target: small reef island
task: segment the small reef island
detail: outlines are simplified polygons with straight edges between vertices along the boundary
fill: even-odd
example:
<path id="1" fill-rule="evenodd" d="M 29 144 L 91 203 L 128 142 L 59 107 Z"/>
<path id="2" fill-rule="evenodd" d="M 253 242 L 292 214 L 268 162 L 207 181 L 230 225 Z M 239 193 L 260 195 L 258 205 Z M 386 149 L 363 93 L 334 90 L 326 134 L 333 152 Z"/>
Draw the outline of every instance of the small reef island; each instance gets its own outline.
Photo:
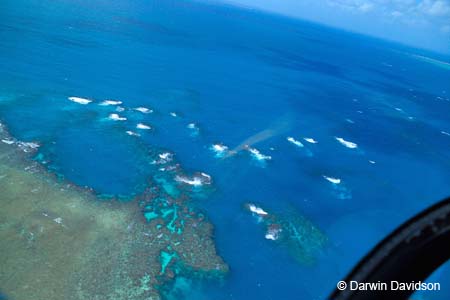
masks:
<path id="1" fill-rule="evenodd" d="M 217 254 L 212 236 L 213 228 L 202 213 L 197 212 L 188 205 L 186 195 L 174 186 L 167 186 L 163 177 L 151 178 L 145 191 L 130 201 L 109 200 L 99 199 L 92 190 L 78 187 L 50 173 L 40 164 L 31 158 L 39 144 L 21 142 L 10 136 L 5 126 L 0 124 L 0 188 L 2 200 L 0 208 L 0 251 L 2 258 L 0 271 L 3 293 L 10 299 L 29 299 L 64 300 L 76 299 L 107 300 L 122 299 L 161 299 L 161 291 L 176 275 L 188 272 L 190 276 L 209 277 L 221 277 L 227 273 L 228 267 Z M 180 172 L 168 155 L 159 153 L 150 163 L 175 172 Z M 192 179 L 180 173 L 181 186 L 183 180 L 209 180 L 205 174 L 194 175 Z"/>

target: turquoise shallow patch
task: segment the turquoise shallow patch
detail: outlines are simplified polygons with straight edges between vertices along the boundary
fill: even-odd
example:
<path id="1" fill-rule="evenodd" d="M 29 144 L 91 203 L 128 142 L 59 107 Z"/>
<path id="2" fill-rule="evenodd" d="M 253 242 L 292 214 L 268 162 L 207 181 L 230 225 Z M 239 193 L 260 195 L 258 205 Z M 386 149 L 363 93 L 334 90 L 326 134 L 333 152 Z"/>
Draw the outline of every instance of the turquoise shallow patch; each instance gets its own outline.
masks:
<path id="1" fill-rule="evenodd" d="M 181 226 L 177 229 L 177 233 L 180 234 L 182 234 L 184 226 L 184 220 L 181 220 L 180 222 Z"/>
<path id="2" fill-rule="evenodd" d="M 176 255 L 176 253 L 170 253 L 163 251 L 162 250 L 160 256 L 161 270 L 161 274 L 164 274 L 168 265 L 169 265 L 172 260 Z"/>
<path id="3" fill-rule="evenodd" d="M 173 211 L 173 215 L 172 219 L 168 225 L 167 226 L 168 229 L 173 233 L 177 232 L 176 231 L 175 224 L 175 222 L 177 218 L 177 207 L 175 206 Z"/>
<path id="4" fill-rule="evenodd" d="M 173 209 L 162 209 L 161 211 L 162 213 L 162 217 L 165 218 L 169 215 L 175 212 L 174 211 Z"/>
<path id="5" fill-rule="evenodd" d="M 35 157 L 34 159 L 37 161 L 42 162 L 44 161 L 44 154 L 42 153 L 38 153 Z"/>
<path id="6" fill-rule="evenodd" d="M 175 198 L 179 197 L 180 193 L 180 192 L 173 183 L 172 183 L 168 181 L 164 178 L 159 176 L 155 176 L 155 180 L 161 185 L 166 193 L 170 196 L 174 198 Z"/>
<path id="7" fill-rule="evenodd" d="M 144 216 L 149 223 L 150 221 L 159 217 L 159 215 L 152 211 L 148 211 L 150 212 L 144 212 Z"/>

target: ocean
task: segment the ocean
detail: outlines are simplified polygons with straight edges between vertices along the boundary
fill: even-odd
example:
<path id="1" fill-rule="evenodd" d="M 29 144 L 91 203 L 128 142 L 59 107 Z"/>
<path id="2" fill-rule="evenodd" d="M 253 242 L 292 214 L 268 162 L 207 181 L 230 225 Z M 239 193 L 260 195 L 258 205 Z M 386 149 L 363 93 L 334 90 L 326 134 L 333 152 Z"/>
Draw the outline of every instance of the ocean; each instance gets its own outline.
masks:
<path id="1" fill-rule="evenodd" d="M 89 1 L 7 0 L 0 3 L 0 120 L 16 140 L 39 143 L 39 147 L 30 158 L 59 180 L 90 190 L 103 202 L 137 202 L 135 198 L 151 185 L 178 186 L 187 206 L 204 215 L 205 221 L 212 225 L 215 250 L 229 268 L 223 276 L 202 276 L 193 271 L 177 273 L 160 290 L 163 299 L 223 300 L 228 299 L 325 299 L 352 267 L 386 235 L 413 215 L 450 194 L 450 56 L 397 44 L 290 18 L 220 4 L 191 1 Z M 413 299 L 447 299 L 450 291 L 448 266 L 444 266 L 431 278 L 442 283 L 443 291 L 419 295 Z M 149 179 L 167 171 L 152 159 L 165 153 L 173 156 L 178 173 L 165 176 L 164 183 L 149 183 Z M 9 288 L 0 282 L 0 290 L 8 294 Z"/>

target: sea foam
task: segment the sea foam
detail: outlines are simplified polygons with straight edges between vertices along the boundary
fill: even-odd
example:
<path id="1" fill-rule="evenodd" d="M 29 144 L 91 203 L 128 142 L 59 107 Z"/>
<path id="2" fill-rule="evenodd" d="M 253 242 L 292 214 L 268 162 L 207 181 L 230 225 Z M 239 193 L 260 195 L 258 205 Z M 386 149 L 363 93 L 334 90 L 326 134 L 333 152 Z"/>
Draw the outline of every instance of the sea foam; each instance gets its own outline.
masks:
<path id="1" fill-rule="evenodd" d="M 218 144 L 213 144 L 210 148 L 215 154 L 216 157 L 221 158 L 227 155 L 229 148 L 221 143 L 216 143 Z"/>
<path id="2" fill-rule="evenodd" d="M 196 124 L 194 123 L 189 123 L 187 126 L 188 129 L 197 129 L 198 131 L 198 128 Z"/>
<path id="3" fill-rule="evenodd" d="M 299 147 L 304 147 L 304 145 L 299 141 L 292 137 L 288 137 L 287 140 L 288 141 L 293 144 Z"/>
<path id="4" fill-rule="evenodd" d="M 268 214 L 267 212 L 260 207 L 256 206 L 255 204 L 249 203 L 247 206 L 248 208 L 251 212 L 256 214 L 260 216 L 267 216 Z"/>
<path id="5" fill-rule="evenodd" d="M 305 141 L 309 143 L 316 144 L 319 142 L 312 138 L 304 138 Z"/>
<path id="6" fill-rule="evenodd" d="M 138 123 L 136 126 L 137 129 L 148 130 L 152 129 L 151 128 L 151 126 L 143 124 L 144 123 Z"/>
<path id="7" fill-rule="evenodd" d="M 339 184 L 341 183 L 341 179 L 327 176 L 323 175 L 323 178 L 330 182 L 334 184 Z"/>
<path id="8" fill-rule="evenodd" d="M 92 100 L 84 98 L 76 97 L 68 97 L 69 100 L 76 103 L 84 105 L 86 105 L 92 102 Z"/>
<path id="9" fill-rule="evenodd" d="M 358 145 L 357 144 L 346 140 L 340 137 L 335 137 L 336 140 L 343 145 L 348 148 L 354 149 L 358 147 Z"/>
<path id="10" fill-rule="evenodd" d="M 6 144 L 10 145 L 15 143 L 15 141 L 13 140 L 6 139 L 2 139 L 1 141 Z"/>
<path id="11" fill-rule="evenodd" d="M 186 127 L 192 132 L 189 134 L 193 137 L 195 137 L 199 135 L 200 131 L 199 126 L 198 128 L 197 124 L 193 123 L 189 123 Z"/>
<path id="12" fill-rule="evenodd" d="M 158 159 L 154 161 L 153 160 L 153 164 L 165 164 L 171 162 L 173 159 L 173 154 L 169 152 L 164 152 L 159 154 L 158 155 Z"/>
<path id="13" fill-rule="evenodd" d="M 35 142 L 25 142 L 19 141 L 18 140 L 17 145 L 22 151 L 27 153 L 29 152 L 33 152 L 37 150 L 40 146 L 41 145 Z"/>
<path id="14" fill-rule="evenodd" d="M 188 184 L 189 185 L 197 186 L 201 186 L 203 184 L 200 178 L 196 177 L 192 178 L 191 179 L 186 177 L 177 175 L 175 178 L 176 181 Z"/>
<path id="15" fill-rule="evenodd" d="M 191 177 L 189 177 L 181 175 L 177 175 L 175 178 L 176 181 L 197 187 L 201 186 L 205 184 L 211 184 L 211 176 L 205 173 L 201 172 L 197 173 Z"/>
<path id="16" fill-rule="evenodd" d="M 102 101 L 99 105 L 104 106 L 119 105 L 123 103 L 122 101 L 114 100 L 106 100 Z"/>
<path id="17" fill-rule="evenodd" d="M 108 118 L 111 120 L 118 121 L 126 121 L 127 119 L 126 117 L 122 117 L 115 113 L 111 113 L 113 114 L 110 114 Z"/>
<path id="18" fill-rule="evenodd" d="M 274 241 L 279 239 L 280 234 L 282 230 L 281 228 L 277 227 L 269 227 L 267 230 L 266 235 L 265 233 L 265 238 L 269 240 L 273 240 Z"/>
<path id="19" fill-rule="evenodd" d="M 133 109 L 136 111 L 138 111 L 142 113 L 149 114 L 147 113 L 151 113 L 154 111 L 150 109 L 145 107 L 138 107 Z"/>
<path id="20" fill-rule="evenodd" d="M 251 154 L 251 156 L 255 159 L 259 161 L 264 161 L 273 159 L 271 158 L 273 157 L 266 155 L 262 154 L 260 151 L 255 148 L 248 148 L 248 150 Z"/>
<path id="21" fill-rule="evenodd" d="M 141 135 L 137 133 L 130 130 L 126 131 L 127 134 L 131 136 L 139 136 Z"/>

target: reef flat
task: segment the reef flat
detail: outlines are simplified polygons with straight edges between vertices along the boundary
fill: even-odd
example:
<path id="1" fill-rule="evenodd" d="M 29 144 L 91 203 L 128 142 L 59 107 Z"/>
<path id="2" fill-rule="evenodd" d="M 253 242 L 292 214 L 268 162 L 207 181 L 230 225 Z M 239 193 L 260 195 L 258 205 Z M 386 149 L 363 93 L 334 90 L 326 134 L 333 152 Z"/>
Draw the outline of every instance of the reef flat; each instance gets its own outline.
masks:
<path id="1" fill-rule="evenodd" d="M 216 253 L 212 233 L 212 225 L 205 220 L 205 216 L 190 209 L 182 198 L 157 198 L 155 193 L 160 189 L 152 185 L 137 199 L 125 203 L 118 201 L 101 201 L 90 191 L 56 179 L 38 163 L 29 158 L 36 144 L 19 142 L 10 136 L 4 126 L 0 125 L 0 290 L 10 299 L 68 299 L 90 299 L 94 300 L 109 299 L 161 299 L 158 289 L 185 270 L 215 275 L 225 275 L 228 267 Z M 147 211 L 156 211 L 152 220 L 144 218 L 143 205 Z M 153 202 L 156 208 L 152 209 Z"/>

